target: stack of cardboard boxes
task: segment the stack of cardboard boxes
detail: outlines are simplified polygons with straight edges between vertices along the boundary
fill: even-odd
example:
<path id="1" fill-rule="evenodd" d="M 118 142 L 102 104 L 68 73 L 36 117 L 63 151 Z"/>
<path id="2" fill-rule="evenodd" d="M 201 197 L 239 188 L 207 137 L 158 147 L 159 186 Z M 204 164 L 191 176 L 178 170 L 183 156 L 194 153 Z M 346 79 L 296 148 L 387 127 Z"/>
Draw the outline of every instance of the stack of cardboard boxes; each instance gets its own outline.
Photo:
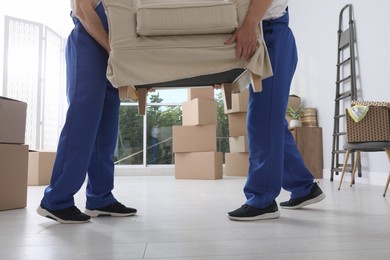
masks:
<path id="1" fill-rule="evenodd" d="M 175 177 L 178 179 L 222 179 L 222 153 L 217 151 L 216 139 L 217 119 L 217 104 L 214 98 L 214 90 L 211 86 L 206 88 L 188 88 L 188 101 L 184 102 L 182 106 L 182 126 L 173 126 L 173 151 L 175 154 Z"/>
<path id="2" fill-rule="evenodd" d="M 11 99 L 0 97 L 0 210 L 6 210 L 26 207 L 27 197 L 27 177 L 28 155 L 28 145 L 24 145 L 25 138 L 27 103 Z"/>
<path id="3" fill-rule="evenodd" d="M 229 146 L 230 152 L 225 154 L 225 175 L 230 176 L 247 176 L 248 166 L 249 161 L 248 144 L 247 134 L 246 127 L 246 121 L 248 101 L 249 93 L 248 89 L 247 89 L 239 93 L 232 94 L 232 109 L 227 109 L 225 103 L 225 113 L 228 114 L 229 128 Z"/>

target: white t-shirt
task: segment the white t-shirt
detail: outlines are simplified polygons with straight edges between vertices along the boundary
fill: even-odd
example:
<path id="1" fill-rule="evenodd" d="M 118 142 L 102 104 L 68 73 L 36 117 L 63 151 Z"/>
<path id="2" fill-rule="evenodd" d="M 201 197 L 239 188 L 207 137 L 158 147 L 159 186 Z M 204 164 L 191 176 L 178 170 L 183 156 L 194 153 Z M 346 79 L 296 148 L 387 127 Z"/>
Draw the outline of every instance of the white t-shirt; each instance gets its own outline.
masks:
<path id="1" fill-rule="evenodd" d="M 154 138 L 159 138 L 160 134 L 160 129 L 157 127 L 153 127 L 151 131 L 151 136 Z"/>
<path id="2" fill-rule="evenodd" d="M 273 0 L 271 5 L 267 12 L 266 13 L 263 18 L 263 20 L 275 19 L 280 17 L 284 15 L 286 11 L 286 9 L 288 5 L 288 0 Z"/>

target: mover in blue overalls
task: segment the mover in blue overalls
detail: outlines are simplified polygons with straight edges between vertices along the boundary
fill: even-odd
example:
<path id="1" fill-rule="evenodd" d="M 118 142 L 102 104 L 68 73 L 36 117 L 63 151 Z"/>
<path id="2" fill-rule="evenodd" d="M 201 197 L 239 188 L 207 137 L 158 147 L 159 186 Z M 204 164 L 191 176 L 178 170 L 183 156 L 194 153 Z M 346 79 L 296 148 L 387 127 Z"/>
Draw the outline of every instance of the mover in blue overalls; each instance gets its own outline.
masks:
<path id="1" fill-rule="evenodd" d="M 250 8 L 244 23 L 227 43 L 237 42 L 237 57 L 245 59 L 249 59 L 255 50 L 256 38 L 256 32 L 259 21 L 262 21 L 264 37 L 269 53 L 274 75 L 270 78 L 263 80 L 263 92 L 255 93 L 250 89 L 247 118 L 247 129 L 249 152 L 249 166 L 248 175 L 244 190 L 247 201 L 244 205 L 234 211 L 228 213 L 228 218 L 242 221 L 276 218 L 281 215 L 275 200 L 282 188 L 291 192 L 291 200 L 279 203 L 282 208 L 297 209 L 323 200 L 325 195 L 314 181 L 313 177 L 304 164 L 291 133 L 289 131 L 285 115 L 291 83 L 297 63 L 297 51 L 293 34 L 288 25 L 289 19 L 287 9 L 288 0 L 252 0 Z"/>
<path id="2" fill-rule="evenodd" d="M 136 214 L 136 210 L 125 206 L 117 201 L 112 193 L 114 177 L 114 163 L 113 159 L 118 129 L 118 119 L 120 103 L 118 90 L 111 85 L 106 77 L 107 62 L 110 49 L 108 42 L 108 26 L 107 19 L 103 5 L 100 0 L 71 0 L 72 18 L 75 26 L 68 38 L 66 49 L 67 96 L 69 105 L 64 126 L 59 141 L 58 148 L 50 185 L 45 189 L 44 196 L 37 210 L 38 214 L 55 220 L 61 223 L 79 223 L 88 222 L 90 218 L 102 215 L 117 216 L 128 216 Z M 86 215 L 75 206 L 74 195 L 81 187 L 85 180 L 88 171 L 88 181 L 86 191 Z"/>

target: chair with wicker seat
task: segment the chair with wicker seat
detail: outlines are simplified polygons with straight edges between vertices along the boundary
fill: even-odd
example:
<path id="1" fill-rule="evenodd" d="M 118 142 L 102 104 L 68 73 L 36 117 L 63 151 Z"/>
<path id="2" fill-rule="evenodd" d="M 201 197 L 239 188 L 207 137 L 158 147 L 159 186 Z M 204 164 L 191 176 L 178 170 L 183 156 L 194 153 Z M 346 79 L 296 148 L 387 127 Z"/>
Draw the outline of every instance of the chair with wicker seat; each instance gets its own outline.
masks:
<path id="1" fill-rule="evenodd" d="M 350 186 L 354 185 L 356 168 L 360 163 L 360 156 L 361 152 L 376 152 L 385 151 L 390 162 L 390 102 L 352 101 L 351 106 L 359 105 L 368 107 L 365 117 L 356 123 L 349 114 L 349 110 L 346 108 L 346 125 L 347 141 L 344 145 L 344 149 L 346 153 L 341 175 L 339 187 L 338 189 L 340 190 L 350 154 L 356 151 L 356 160 L 352 163 L 351 182 Z M 390 181 L 390 174 L 389 172 L 383 195 L 385 197 Z"/>

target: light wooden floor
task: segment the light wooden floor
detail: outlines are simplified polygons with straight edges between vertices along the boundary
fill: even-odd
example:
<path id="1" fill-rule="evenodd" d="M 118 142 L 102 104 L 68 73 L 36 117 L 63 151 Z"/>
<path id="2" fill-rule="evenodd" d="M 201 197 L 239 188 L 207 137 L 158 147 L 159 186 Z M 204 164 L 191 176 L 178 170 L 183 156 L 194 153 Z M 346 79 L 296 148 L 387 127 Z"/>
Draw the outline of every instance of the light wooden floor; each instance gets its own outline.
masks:
<path id="1" fill-rule="evenodd" d="M 241 177 L 226 177 L 222 180 L 212 181 L 177 180 L 172 176 L 117 176 L 115 182 L 115 194 L 120 201 L 139 210 L 139 214 L 135 217 L 123 218 L 98 218 L 87 224 L 71 225 L 62 225 L 36 215 L 35 210 L 41 198 L 44 187 L 28 187 L 28 207 L 25 209 L 0 212 L 0 259 L 7 260 L 17 259 L 25 260 L 100 259 L 104 260 L 117 259 L 218 259 L 222 260 L 285 259 L 390 259 L 390 193 L 387 198 L 382 197 L 383 186 L 359 184 L 350 189 L 346 182 L 341 191 L 337 190 L 338 181 L 333 183 L 328 180 L 320 180 L 320 184 L 327 196 L 325 200 L 308 208 L 299 210 L 281 210 L 281 219 L 250 222 L 236 222 L 226 219 L 226 212 L 235 209 L 245 201 L 242 191 L 245 179 Z M 77 206 L 84 211 L 84 187 L 76 196 Z M 277 201 L 288 199 L 289 194 L 283 190 Z"/>

